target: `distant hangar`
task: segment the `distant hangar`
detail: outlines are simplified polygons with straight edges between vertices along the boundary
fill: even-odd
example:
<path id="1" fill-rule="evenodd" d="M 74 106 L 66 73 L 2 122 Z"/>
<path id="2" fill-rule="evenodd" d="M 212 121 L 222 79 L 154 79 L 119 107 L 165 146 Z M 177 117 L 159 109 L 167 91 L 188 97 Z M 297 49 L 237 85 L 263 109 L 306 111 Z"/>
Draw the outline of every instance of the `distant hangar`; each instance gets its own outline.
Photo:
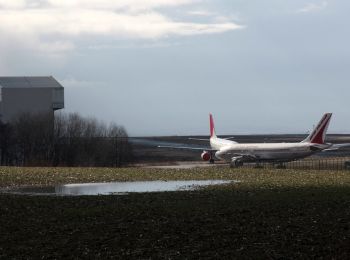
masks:
<path id="1" fill-rule="evenodd" d="M 10 121 L 20 114 L 25 113 L 34 114 L 45 113 L 54 115 L 54 111 L 64 108 L 64 88 L 54 77 L 51 76 L 47 77 L 0 77 L 0 120 L 4 122 Z"/>

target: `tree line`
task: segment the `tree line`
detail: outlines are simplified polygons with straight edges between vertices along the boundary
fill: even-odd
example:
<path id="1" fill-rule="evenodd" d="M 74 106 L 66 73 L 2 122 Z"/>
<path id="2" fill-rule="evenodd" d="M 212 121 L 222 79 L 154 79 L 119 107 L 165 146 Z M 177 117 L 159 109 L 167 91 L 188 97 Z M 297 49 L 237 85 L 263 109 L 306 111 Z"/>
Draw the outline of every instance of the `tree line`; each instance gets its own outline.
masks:
<path id="1" fill-rule="evenodd" d="M 0 121 L 0 164 L 14 166 L 75 166 L 118 167 L 126 165 L 132 161 L 132 148 L 128 141 L 128 135 L 124 128 L 113 123 L 108 125 L 93 118 L 85 118 L 76 113 L 58 114 L 53 117 L 52 114 L 21 114 L 10 122 L 6 124 Z"/>

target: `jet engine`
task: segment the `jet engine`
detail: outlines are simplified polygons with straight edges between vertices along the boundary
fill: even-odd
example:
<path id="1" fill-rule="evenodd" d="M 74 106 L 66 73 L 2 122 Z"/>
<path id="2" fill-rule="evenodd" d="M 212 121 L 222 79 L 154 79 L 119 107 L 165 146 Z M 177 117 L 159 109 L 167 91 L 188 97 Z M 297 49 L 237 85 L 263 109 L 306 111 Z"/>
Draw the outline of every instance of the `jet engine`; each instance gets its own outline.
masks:
<path id="1" fill-rule="evenodd" d="M 209 161 L 211 158 L 211 154 L 209 152 L 205 151 L 203 151 L 203 153 L 201 155 L 202 160 L 207 161 Z"/>

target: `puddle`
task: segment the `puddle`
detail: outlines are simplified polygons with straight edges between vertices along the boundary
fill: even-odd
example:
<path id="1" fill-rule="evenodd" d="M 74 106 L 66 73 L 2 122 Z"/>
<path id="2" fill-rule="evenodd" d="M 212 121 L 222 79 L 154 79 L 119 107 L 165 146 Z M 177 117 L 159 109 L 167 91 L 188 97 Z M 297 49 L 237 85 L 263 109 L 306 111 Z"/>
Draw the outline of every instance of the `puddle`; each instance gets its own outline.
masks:
<path id="1" fill-rule="evenodd" d="M 53 187 L 22 187 L 4 191 L 6 193 L 28 195 L 57 195 L 66 196 L 89 195 L 121 195 L 129 193 L 157 192 L 174 191 L 179 191 L 194 190 L 203 187 L 213 185 L 219 185 L 231 183 L 236 181 L 218 180 L 204 180 L 200 181 L 153 181 L 131 182 L 94 183 L 72 184 L 60 185 Z"/>

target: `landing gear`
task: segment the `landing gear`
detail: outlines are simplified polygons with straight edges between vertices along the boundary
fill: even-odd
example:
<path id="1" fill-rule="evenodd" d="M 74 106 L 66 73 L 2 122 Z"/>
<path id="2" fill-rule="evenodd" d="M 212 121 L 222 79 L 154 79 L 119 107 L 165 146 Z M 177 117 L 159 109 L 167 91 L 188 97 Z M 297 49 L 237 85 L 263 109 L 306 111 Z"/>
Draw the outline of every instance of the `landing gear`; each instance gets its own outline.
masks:
<path id="1" fill-rule="evenodd" d="M 209 161 L 210 164 L 214 164 L 215 162 L 215 161 L 212 157 Z"/>
<path id="2" fill-rule="evenodd" d="M 240 159 L 232 159 L 231 163 L 230 164 L 230 168 L 237 168 L 243 166 L 243 161 Z"/>

